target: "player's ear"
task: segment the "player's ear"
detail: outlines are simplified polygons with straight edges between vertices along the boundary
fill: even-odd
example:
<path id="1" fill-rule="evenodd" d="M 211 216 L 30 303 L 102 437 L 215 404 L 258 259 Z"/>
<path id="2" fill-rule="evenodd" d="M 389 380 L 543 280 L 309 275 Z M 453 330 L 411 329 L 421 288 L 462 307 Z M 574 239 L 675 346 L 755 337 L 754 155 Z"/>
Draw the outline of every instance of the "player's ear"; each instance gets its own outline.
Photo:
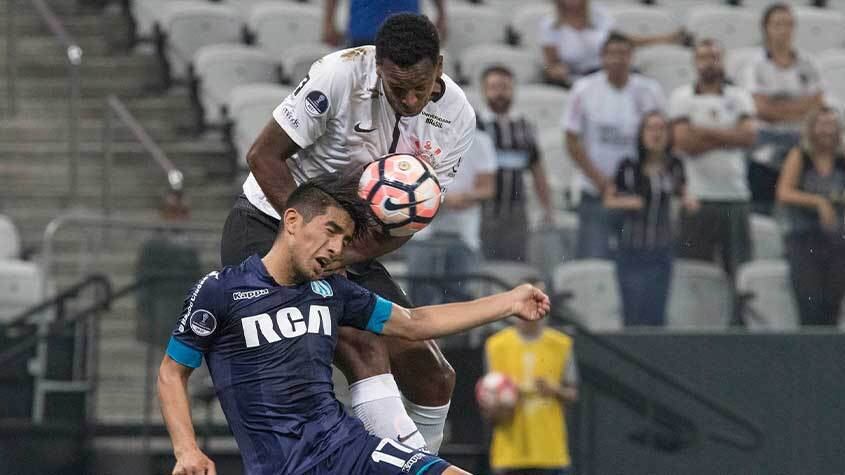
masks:
<path id="1" fill-rule="evenodd" d="M 443 67 L 444 59 L 443 55 L 439 55 L 437 62 L 436 69 L 436 78 L 440 78 L 442 76 L 443 72 Z"/>
<path id="2" fill-rule="evenodd" d="M 302 221 L 302 216 L 296 209 L 292 208 L 288 208 L 285 212 L 283 218 L 283 228 L 285 232 L 292 233 L 296 231 L 300 225 Z"/>

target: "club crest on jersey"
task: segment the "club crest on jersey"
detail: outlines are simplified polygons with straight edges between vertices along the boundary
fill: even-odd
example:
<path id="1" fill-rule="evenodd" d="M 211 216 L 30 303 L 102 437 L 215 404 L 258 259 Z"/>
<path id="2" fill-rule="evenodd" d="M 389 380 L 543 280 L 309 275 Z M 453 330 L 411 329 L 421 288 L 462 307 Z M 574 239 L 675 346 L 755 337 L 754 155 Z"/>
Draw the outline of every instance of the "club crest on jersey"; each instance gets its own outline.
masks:
<path id="1" fill-rule="evenodd" d="M 215 316 L 210 312 L 201 309 L 192 313 L 189 319 L 189 324 L 192 331 L 197 335 L 203 337 L 211 335 L 216 328 L 217 324 Z"/>
<path id="2" fill-rule="evenodd" d="M 333 296 L 333 290 L 329 283 L 323 280 L 311 282 L 311 288 L 313 292 L 325 298 Z"/>
<path id="3" fill-rule="evenodd" d="M 305 101 L 305 108 L 309 115 L 316 117 L 325 114 L 329 107 L 329 99 L 322 91 L 314 90 L 307 95 Z"/>
<path id="4" fill-rule="evenodd" d="M 418 139 L 414 141 L 416 148 L 416 156 L 425 161 L 433 167 L 436 168 L 442 153 L 442 149 L 430 140 L 422 141 Z"/>

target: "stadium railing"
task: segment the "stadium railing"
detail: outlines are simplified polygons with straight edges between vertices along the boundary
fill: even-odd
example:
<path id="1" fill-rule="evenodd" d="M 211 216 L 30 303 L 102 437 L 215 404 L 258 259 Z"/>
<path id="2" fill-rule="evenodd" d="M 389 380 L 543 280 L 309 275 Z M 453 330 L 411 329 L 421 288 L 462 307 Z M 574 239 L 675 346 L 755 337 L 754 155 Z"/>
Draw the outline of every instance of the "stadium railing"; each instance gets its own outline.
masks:
<path id="1" fill-rule="evenodd" d="M 127 128 L 133 136 L 144 149 L 148 155 L 162 170 L 165 174 L 169 188 L 174 191 L 181 191 L 184 185 L 184 175 L 173 163 L 162 149 L 150 136 L 141 124 L 118 97 L 112 94 L 106 98 L 107 110 L 104 120 L 105 126 L 105 132 L 103 136 L 103 164 L 104 176 L 101 189 L 102 211 L 107 218 L 111 213 L 111 183 L 114 158 L 112 148 L 114 141 L 114 134 L 116 125 L 121 125 Z"/>
<path id="2" fill-rule="evenodd" d="M 81 97 L 80 70 L 82 65 L 83 51 L 77 42 L 69 34 L 60 20 L 45 0 L 26 0 L 35 10 L 61 47 L 65 50 L 68 68 L 67 82 L 68 88 L 68 135 L 69 171 L 68 175 L 69 187 L 69 203 L 75 203 L 78 193 L 78 171 L 80 151 L 79 142 L 80 103 Z M 15 26 L 15 19 L 18 2 L 23 4 L 24 0 L 8 0 L 6 15 L 6 45 L 7 105 L 10 117 L 15 117 L 17 113 L 17 48 Z"/>

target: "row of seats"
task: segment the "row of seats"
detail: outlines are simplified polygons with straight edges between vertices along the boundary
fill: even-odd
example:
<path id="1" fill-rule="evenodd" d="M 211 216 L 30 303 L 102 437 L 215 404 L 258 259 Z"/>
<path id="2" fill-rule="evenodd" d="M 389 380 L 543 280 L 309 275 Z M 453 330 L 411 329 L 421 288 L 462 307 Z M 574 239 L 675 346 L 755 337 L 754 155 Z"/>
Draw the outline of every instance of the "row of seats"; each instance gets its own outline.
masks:
<path id="1" fill-rule="evenodd" d="M 21 242 L 19 232 L 13 222 L 6 215 L 0 215 L 0 323 L 6 322 L 26 309 L 40 302 L 44 295 L 45 280 L 39 266 L 35 263 L 21 260 Z"/>

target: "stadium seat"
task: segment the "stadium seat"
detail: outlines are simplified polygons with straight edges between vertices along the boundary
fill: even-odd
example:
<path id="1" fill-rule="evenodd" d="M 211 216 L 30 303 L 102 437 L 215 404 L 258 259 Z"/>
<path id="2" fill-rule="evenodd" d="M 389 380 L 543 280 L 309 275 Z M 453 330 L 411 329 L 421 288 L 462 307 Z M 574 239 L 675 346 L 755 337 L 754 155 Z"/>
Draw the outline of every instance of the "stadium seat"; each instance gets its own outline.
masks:
<path id="1" fill-rule="evenodd" d="M 616 23 L 616 30 L 627 35 L 640 36 L 647 36 L 673 33 L 680 29 L 680 24 L 669 10 L 659 7 L 641 5 L 613 4 L 608 6 L 608 10 Z"/>
<path id="2" fill-rule="evenodd" d="M 261 131 L 271 119 L 273 110 L 279 105 L 290 92 L 290 89 L 276 84 L 252 84 L 235 88 L 231 93 L 229 99 L 229 117 L 232 122 L 231 141 L 238 159 L 238 163 L 246 168 L 246 154 Z"/>
<path id="3" fill-rule="evenodd" d="M 193 72 L 196 83 L 195 107 L 199 107 L 200 124 L 211 125 L 221 125 L 224 120 L 223 109 L 227 107 L 230 94 L 235 87 L 254 83 L 271 83 L 280 81 L 280 66 L 271 59 L 267 54 L 256 48 L 243 45 L 225 44 L 203 46 L 195 55 L 193 65 Z"/>
<path id="4" fill-rule="evenodd" d="M 275 5 L 281 3 L 295 2 L 298 0 L 221 0 L 217 0 L 224 4 L 228 5 L 237 10 L 241 17 L 245 22 L 249 20 L 253 9 L 259 5 L 264 4 L 271 4 Z"/>
<path id="5" fill-rule="evenodd" d="M 18 230 L 10 218 L 4 215 L 0 214 L 0 260 L 11 259 L 18 259 L 21 253 L 20 242 L 20 238 Z"/>
<path id="6" fill-rule="evenodd" d="M 801 7 L 793 9 L 796 19 L 796 26 L 794 40 L 796 45 L 800 50 L 815 53 L 830 49 L 842 48 L 845 44 L 845 15 L 838 11 L 811 7 Z"/>
<path id="7" fill-rule="evenodd" d="M 575 249 L 578 226 L 578 219 L 577 214 L 567 211 L 559 211 L 556 216 L 556 222 L 551 226 L 538 224 L 542 219 L 539 215 L 533 219 L 534 223 L 528 239 L 528 262 L 548 278 L 552 277 L 557 266 L 574 258 Z"/>
<path id="8" fill-rule="evenodd" d="M 489 67 L 499 65 L 508 67 L 514 73 L 514 79 L 517 84 L 525 84 L 536 83 L 540 81 L 541 64 L 536 55 L 521 48 L 500 44 L 478 44 L 464 49 L 459 60 L 459 68 L 463 81 L 470 84 L 479 84 L 483 71 Z"/>
<path id="9" fill-rule="evenodd" d="M 660 84 L 665 94 L 669 97 L 677 87 L 694 83 L 696 78 L 696 71 L 693 61 L 693 55 L 690 49 L 674 45 L 656 45 L 648 47 L 638 48 L 635 53 L 634 65 L 641 73 L 654 79 Z"/>
<path id="10" fill-rule="evenodd" d="M 317 5 L 282 2 L 266 2 L 252 7 L 247 23 L 247 30 L 254 40 L 255 44 L 276 60 L 285 61 L 289 52 L 292 48 L 301 44 L 316 43 L 321 43 L 322 19 L 323 13 Z"/>
<path id="11" fill-rule="evenodd" d="M 784 257 L 784 252 L 783 239 L 780 228 L 776 220 L 768 216 L 757 214 L 752 214 L 750 218 L 753 253 L 754 260 L 767 259 L 780 259 Z"/>
<path id="12" fill-rule="evenodd" d="M 565 293 L 571 295 L 566 300 L 566 308 L 572 312 L 571 318 L 592 330 L 614 330 L 622 328 L 621 305 L 615 273 L 615 267 L 612 261 L 589 259 L 567 262 L 558 266 L 554 273 L 554 283 L 553 287 L 556 294 Z"/>
<path id="13" fill-rule="evenodd" d="M 680 24 L 683 24 L 686 19 L 689 12 L 694 8 L 703 5 L 723 5 L 725 4 L 724 0 L 658 0 L 653 2 L 653 4 L 665 9 L 672 14 L 673 18 Z"/>
<path id="14" fill-rule="evenodd" d="M 549 2 L 544 3 L 535 3 L 521 6 L 516 12 L 511 12 L 509 7 L 509 15 L 512 15 L 510 25 L 511 32 L 516 35 L 518 43 L 521 47 L 535 54 L 539 57 L 542 53 L 540 43 L 540 25 L 544 17 L 555 15 L 555 7 Z"/>
<path id="15" fill-rule="evenodd" d="M 829 51 L 819 55 L 818 60 L 819 67 L 824 84 L 826 93 L 831 95 L 839 101 L 845 101 L 845 52 L 841 51 Z"/>
<path id="16" fill-rule="evenodd" d="M 135 35 L 136 39 L 142 39 L 149 40 L 153 38 L 155 25 L 159 15 L 170 0 L 132 0 L 129 4 L 129 12 L 134 23 Z"/>
<path id="17" fill-rule="evenodd" d="M 464 50 L 472 45 L 485 44 L 503 43 L 505 38 L 506 24 L 505 18 L 497 9 L 487 6 L 474 6 L 467 4 L 451 2 L 448 9 L 448 37 L 444 46 L 457 58 L 462 58 Z"/>
<path id="18" fill-rule="evenodd" d="M 676 259 L 674 263 L 667 313 L 667 327 L 678 329 L 724 329 L 729 325 L 733 311 L 733 295 L 727 278 L 721 268 L 713 264 L 699 261 Z"/>
<path id="19" fill-rule="evenodd" d="M 748 329 L 755 331 L 783 331 L 796 330 L 799 326 L 799 320 L 793 291 L 790 281 L 788 264 L 783 260 L 755 260 L 740 267 L 737 274 L 737 291 L 739 299 L 742 303 L 741 312 L 742 319 Z"/>
<path id="20" fill-rule="evenodd" d="M 726 77 L 735 84 L 741 84 L 744 80 L 743 76 L 749 64 L 756 56 L 761 54 L 761 47 L 744 47 L 729 49 L 725 52 L 724 59 L 724 66 Z"/>
<path id="21" fill-rule="evenodd" d="M 283 74 L 287 83 L 295 85 L 299 83 L 308 73 L 313 63 L 320 59 L 324 56 L 333 52 L 334 48 L 322 43 L 303 43 L 289 49 L 286 54 L 282 59 Z"/>
<path id="22" fill-rule="evenodd" d="M 538 129 L 547 130 L 553 128 L 560 131 L 560 122 L 566 103 L 568 92 L 560 88 L 541 84 L 527 84 L 518 86 L 515 92 L 513 108 L 516 113 L 525 115 L 533 122 Z"/>
<path id="23" fill-rule="evenodd" d="M 691 10 L 685 24 L 686 29 L 697 39 L 711 38 L 716 39 L 727 49 L 747 47 L 759 45 L 762 40 L 759 25 L 759 14 L 753 10 L 727 6 L 719 6 L 705 5 Z"/>
<path id="24" fill-rule="evenodd" d="M 764 10 L 769 6 L 776 3 L 785 3 L 794 8 L 796 7 L 808 5 L 811 0 L 741 0 L 740 4 L 743 7 L 753 10 L 758 13 Z"/>
<path id="25" fill-rule="evenodd" d="M 164 79 L 167 85 L 171 79 L 186 79 L 188 67 L 197 51 L 204 46 L 221 43 L 240 43 L 242 34 L 241 20 L 234 9 L 224 5 L 198 1 L 174 1 L 166 4 L 162 12 L 161 22 L 157 24 L 157 41 L 159 54 L 162 61 Z"/>
<path id="26" fill-rule="evenodd" d="M 7 322 L 21 312 L 40 302 L 44 296 L 45 281 L 38 265 L 34 263 L 14 260 L 0 260 L 0 322 Z"/>

